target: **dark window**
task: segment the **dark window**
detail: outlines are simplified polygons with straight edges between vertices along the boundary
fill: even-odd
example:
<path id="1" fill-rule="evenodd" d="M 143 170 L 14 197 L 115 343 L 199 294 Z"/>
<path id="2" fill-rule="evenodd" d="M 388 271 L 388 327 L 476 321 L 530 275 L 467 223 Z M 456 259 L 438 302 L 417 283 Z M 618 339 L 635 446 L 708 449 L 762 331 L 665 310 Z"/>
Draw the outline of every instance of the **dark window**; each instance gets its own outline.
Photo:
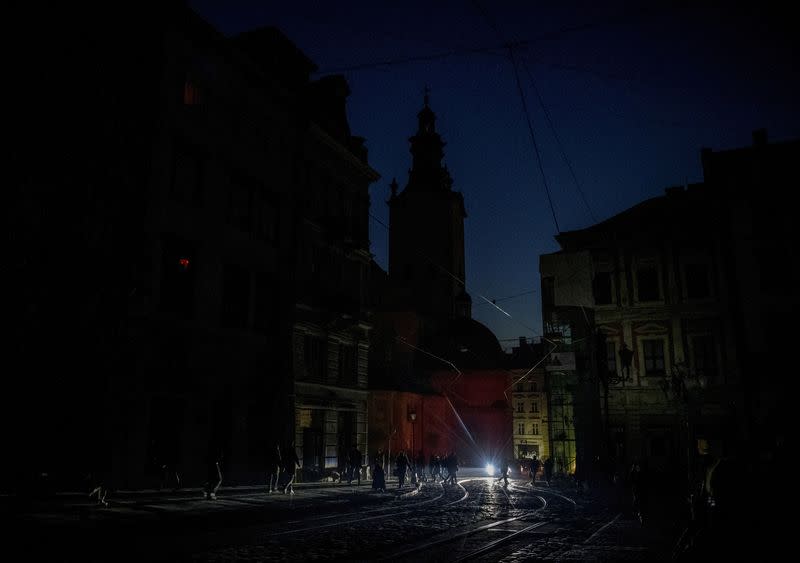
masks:
<path id="1" fill-rule="evenodd" d="M 253 184 L 240 176 L 232 175 L 230 179 L 228 190 L 227 222 L 241 231 L 249 234 L 253 228 L 253 222 L 252 218 L 253 210 Z"/>
<path id="2" fill-rule="evenodd" d="M 539 405 L 538 401 L 533 400 L 531 404 L 531 413 L 539 413 Z"/>
<path id="3" fill-rule="evenodd" d="M 595 303 L 599 305 L 605 305 L 613 303 L 611 276 L 611 272 L 600 272 L 595 275 L 594 282 L 594 293 Z"/>
<path id="4" fill-rule="evenodd" d="M 539 424 L 535 423 L 532 426 L 532 434 L 537 435 L 539 435 Z"/>
<path id="5" fill-rule="evenodd" d="M 709 297 L 710 291 L 708 277 L 708 269 L 707 264 L 697 263 L 687 264 L 685 268 L 686 282 L 686 294 L 688 299 L 701 299 Z"/>
<path id="6" fill-rule="evenodd" d="M 607 359 L 607 367 L 610 374 L 615 375 L 617 374 L 616 349 L 616 345 L 615 342 L 611 341 L 606 341 Z"/>
<path id="7" fill-rule="evenodd" d="M 644 355 L 645 375 L 664 375 L 665 371 L 664 354 L 664 341 L 659 339 L 657 340 L 643 340 L 642 342 Z"/>
<path id="8" fill-rule="evenodd" d="M 205 170 L 205 158 L 201 152 L 181 143 L 177 143 L 174 150 L 170 194 L 173 200 L 198 205 L 202 204 L 204 184 L 203 178 Z"/>
<path id="9" fill-rule="evenodd" d="M 355 384 L 357 377 L 355 347 L 350 345 L 339 344 L 339 382 L 343 384 Z"/>
<path id="10" fill-rule="evenodd" d="M 518 402 L 517 405 L 517 412 L 519 413 L 523 413 L 524 411 L 524 403 L 522 402 Z"/>
<path id="11" fill-rule="evenodd" d="M 658 275 L 658 269 L 654 266 L 641 267 L 637 270 L 638 296 L 638 301 L 656 301 L 660 299 Z"/>
<path id="12" fill-rule="evenodd" d="M 260 190 L 257 193 L 255 211 L 255 230 L 254 234 L 257 239 L 272 243 L 276 243 L 278 239 L 279 213 L 276 198 Z"/>
<path id="13" fill-rule="evenodd" d="M 699 376 L 704 376 L 708 379 L 714 379 L 717 375 L 717 362 L 715 341 L 713 335 L 698 335 L 692 337 L 692 356 L 695 373 Z"/>
<path id="14" fill-rule="evenodd" d="M 278 331 L 279 319 L 277 303 L 278 303 L 277 289 L 274 276 L 270 274 L 262 272 L 257 272 L 255 280 L 256 285 L 255 294 L 254 329 L 257 331 L 268 334 L 274 334 Z"/>
<path id="15" fill-rule="evenodd" d="M 554 277 L 550 276 L 551 277 L 543 277 L 541 282 L 542 286 L 542 302 L 544 306 L 555 306 L 554 291 Z"/>
<path id="16" fill-rule="evenodd" d="M 520 435 L 523 435 L 524 433 L 524 423 L 518 423 L 518 432 L 516 432 Z"/>
<path id="17" fill-rule="evenodd" d="M 223 271 L 223 286 L 221 316 L 221 325 L 230 328 L 245 328 L 248 324 L 248 320 L 250 297 L 250 275 L 245 269 L 234 265 L 225 265 Z"/>
<path id="18" fill-rule="evenodd" d="M 194 311 L 195 271 L 197 267 L 193 251 L 188 244 L 175 240 L 164 242 L 163 250 L 162 269 L 160 293 L 160 307 L 162 311 L 177 313 L 187 318 L 191 318 Z"/>
<path id="19" fill-rule="evenodd" d="M 305 345 L 305 352 L 304 356 L 306 371 L 306 375 L 309 380 L 321 382 L 323 380 L 325 372 L 325 348 L 323 339 L 319 337 L 306 335 L 304 343 Z"/>

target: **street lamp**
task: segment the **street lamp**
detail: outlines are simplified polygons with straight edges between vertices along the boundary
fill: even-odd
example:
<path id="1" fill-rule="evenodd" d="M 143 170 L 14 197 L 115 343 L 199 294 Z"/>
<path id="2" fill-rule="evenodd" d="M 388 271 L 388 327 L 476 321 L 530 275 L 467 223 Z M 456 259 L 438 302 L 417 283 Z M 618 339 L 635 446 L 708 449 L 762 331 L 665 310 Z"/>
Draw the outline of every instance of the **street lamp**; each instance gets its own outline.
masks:
<path id="1" fill-rule="evenodd" d="M 691 452 L 697 446 L 693 431 L 694 427 L 693 414 L 696 409 L 698 399 L 702 400 L 702 392 L 708 383 L 705 375 L 691 372 L 683 361 L 676 363 L 670 373 L 665 375 L 661 385 L 667 399 L 672 399 L 683 408 L 675 409 L 679 416 L 681 412 L 685 415 L 686 435 L 686 450 L 688 501 L 692 511 L 692 519 L 694 519 L 695 477 L 693 469 L 695 457 Z"/>
<path id="2" fill-rule="evenodd" d="M 415 446 L 415 426 L 414 426 L 416 418 L 416 413 L 415 408 L 412 408 L 408 414 L 409 419 L 412 425 L 412 459 L 416 459 Z"/>

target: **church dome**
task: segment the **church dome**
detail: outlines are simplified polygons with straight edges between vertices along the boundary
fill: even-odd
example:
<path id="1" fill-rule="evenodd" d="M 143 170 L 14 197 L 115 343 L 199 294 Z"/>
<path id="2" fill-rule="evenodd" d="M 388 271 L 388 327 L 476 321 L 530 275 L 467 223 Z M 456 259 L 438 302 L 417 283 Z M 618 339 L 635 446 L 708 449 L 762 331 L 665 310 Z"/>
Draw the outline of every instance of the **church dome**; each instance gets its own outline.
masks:
<path id="1" fill-rule="evenodd" d="M 497 338 L 488 327 L 471 318 L 459 317 L 450 320 L 443 329 L 436 335 L 435 342 L 440 356 L 450 361 L 460 369 L 469 368 L 473 369 L 496 368 L 502 366 L 502 349 Z"/>

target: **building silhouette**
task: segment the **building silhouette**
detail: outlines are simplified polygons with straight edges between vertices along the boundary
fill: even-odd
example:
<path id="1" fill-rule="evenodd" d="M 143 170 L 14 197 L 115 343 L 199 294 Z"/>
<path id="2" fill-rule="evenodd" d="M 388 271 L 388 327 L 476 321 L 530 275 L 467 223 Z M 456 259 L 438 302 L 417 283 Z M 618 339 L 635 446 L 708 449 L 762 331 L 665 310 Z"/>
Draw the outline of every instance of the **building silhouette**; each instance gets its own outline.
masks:
<path id="1" fill-rule="evenodd" d="M 177 468 L 186 486 L 202 484 L 206 456 L 221 455 L 226 484 L 260 482 L 269 444 L 295 440 L 302 461 L 321 468 L 338 464 L 336 444 L 364 444 L 366 370 L 368 325 L 364 321 L 369 259 L 367 186 L 379 176 L 369 166 L 363 140 L 351 134 L 345 117 L 346 81 L 336 76 L 311 81 L 314 64 L 276 29 L 264 28 L 227 39 L 179 1 L 140 7 L 124 14 L 101 8 L 90 14 L 79 8 L 57 9 L 23 44 L 30 56 L 18 69 L 17 114 L 9 126 L 18 140 L 12 156 L 12 184 L 9 210 L 12 264 L 7 302 L 15 328 L 10 347 L 15 365 L 26 366 L 11 379 L 15 404 L 4 412 L 3 427 L 16 460 L 8 487 L 76 487 L 90 474 L 102 474 L 112 487 L 147 487 L 159 484 L 164 465 Z M 312 448 L 304 440 L 309 417 L 314 428 L 327 428 Z M 52 84 L 60 84 L 56 103 Z"/>
<path id="2" fill-rule="evenodd" d="M 401 192 L 396 180 L 392 180 L 390 199 L 389 268 L 386 274 L 375 264 L 373 280 L 377 299 L 370 378 L 372 400 L 370 408 L 370 432 L 373 445 L 383 443 L 383 449 L 422 449 L 425 455 L 456 450 L 464 464 L 482 465 L 486 457 L 511 455 L 511 414 L 504 392 L 510 385 L 510 374 L 504 369 L 502 350 L 497 339 L 488 328 L 471 318 L 471 298 L 465 288 L 464 233 L 465 206 L 462 194 L 452 189 L 453 181 L 443 160 L 445 144 L 436 129 L 436 115 L 430 107 L 426 91 L 423 108 L 417 115 L 417 131 L 409 140 L 413 159 L 407 184 Z"/>

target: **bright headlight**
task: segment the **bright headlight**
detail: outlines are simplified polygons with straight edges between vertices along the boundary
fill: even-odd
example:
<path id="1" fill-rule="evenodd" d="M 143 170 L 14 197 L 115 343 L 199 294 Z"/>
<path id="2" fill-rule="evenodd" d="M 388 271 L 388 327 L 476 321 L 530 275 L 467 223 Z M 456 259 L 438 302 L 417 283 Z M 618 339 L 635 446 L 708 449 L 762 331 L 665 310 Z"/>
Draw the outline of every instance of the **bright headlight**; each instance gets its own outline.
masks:
<path id="1" fill-rule="evenodd" d="M 486 471 L 488 475 L 493 476 L 495 472 L 495 468 L 493 464 L 490 463 L 486 465 Z"/>

